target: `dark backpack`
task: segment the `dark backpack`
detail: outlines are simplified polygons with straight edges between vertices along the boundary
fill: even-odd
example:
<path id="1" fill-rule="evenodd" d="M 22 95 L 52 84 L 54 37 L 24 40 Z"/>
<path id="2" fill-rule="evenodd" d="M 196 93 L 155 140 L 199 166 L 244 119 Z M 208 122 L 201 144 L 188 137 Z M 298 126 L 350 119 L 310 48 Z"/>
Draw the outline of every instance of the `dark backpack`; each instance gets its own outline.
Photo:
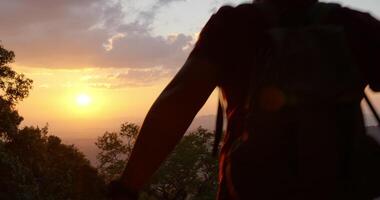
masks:
<path id="1" fill-rule="evenodd" d="M 247 135 L 242 134 L 233 144 L 229 154 L 231 162 L 239 163 L 245 163 L 244 159 L 252 155 L 253 151 L 260 150 L 260 146 L 273 145 L 279 149 L 277 153 L 282 153 L 281 144 L 285 152 L 298 153 L 298 159 L 311 159 L 307 162 L 318 162 L 318 156 L 331 156 L 322 149 L 332 148 L 332 152 L 331 159 L 337 159 L 337 171 L 344 181 L 351 182 L 346 186 L 346 190 L 355 190 L 354 194 L 361 196 L 375 197 L 380 195 L 380 149 L 377 143 L 371 138 L 365 135 L 364 125 L 360 108 L 360 102 L 364 95 L 364 82 L 353 59 L 345 37 L 345 31 L 343 27 L 324 23 L 325 19 L 336 9 L 340 8 L 338 4 L 316 3 L 310 10 L 307 25 L 295 27 L 277 26 L 265 31 L 272 39 L 272 45 L 269 51 L 265 50 L 266 61 L 259 74 L 252 74 L 248 88 L 248 92 L 243 109 L 244 117 L 240 120 Z M 217 119 L 216 133 L 213 153 L 216 155 L 222 133 L 223 119 L 223 110 L 219 104 Z M 317 144 L 321 149 L 321 155 L 314 151 L 318 149 Z M 250 141 L 250 136 L 258 141 Z M 315 160 L 309 158 L 316 155 Z M 322 167 L 326 167 L 322 164 L 318 163 Z M 266 132 L 270 135 L 261 134 Z"/>

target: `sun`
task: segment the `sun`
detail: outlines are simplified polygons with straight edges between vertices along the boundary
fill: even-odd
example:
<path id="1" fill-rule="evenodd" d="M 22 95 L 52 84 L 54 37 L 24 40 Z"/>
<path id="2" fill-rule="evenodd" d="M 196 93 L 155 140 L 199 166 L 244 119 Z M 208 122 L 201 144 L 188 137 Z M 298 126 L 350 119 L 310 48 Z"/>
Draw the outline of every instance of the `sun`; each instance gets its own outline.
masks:
<path id="1" fill-rule="evenodd" d="M 77 105 L 82 106 L 86 106 L 90 104 L 91 104 L 91 97 L 89 95 L 85 94 L 81 94 L 76 97 L 76 101 Z"/>

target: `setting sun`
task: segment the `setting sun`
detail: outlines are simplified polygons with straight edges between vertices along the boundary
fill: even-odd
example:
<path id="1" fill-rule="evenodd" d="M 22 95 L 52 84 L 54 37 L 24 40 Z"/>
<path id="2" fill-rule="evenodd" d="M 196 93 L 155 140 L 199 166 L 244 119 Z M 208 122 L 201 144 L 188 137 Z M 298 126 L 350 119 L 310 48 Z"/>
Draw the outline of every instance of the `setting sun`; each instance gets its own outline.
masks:
<path id="1" fill-rule="evenodd" d="M 86 106 L 90 104 L 91 102 L 91 97 L 85 94 L 81 94 L 76 97 L 76 101 L 77 105 L 82 106 Z"/>

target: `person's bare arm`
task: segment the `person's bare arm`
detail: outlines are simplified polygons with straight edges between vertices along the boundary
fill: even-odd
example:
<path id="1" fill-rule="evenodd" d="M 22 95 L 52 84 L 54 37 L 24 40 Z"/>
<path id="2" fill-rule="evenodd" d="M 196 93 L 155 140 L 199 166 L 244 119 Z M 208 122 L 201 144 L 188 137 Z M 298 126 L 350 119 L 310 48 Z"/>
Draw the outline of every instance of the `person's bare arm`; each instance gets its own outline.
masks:
<path id="1" fill-rule="evenodd" d="M 182 137 L 196 114 L 203 105 L 217 85 L 217 78 L 215 67 L 208 63 L 199 59 L 190 57 L 186 62 L 182 68 L 170 83 L 164 90 L 152 106 L 146 117 L 142 126 L 134 148 L 121 179 L 126 188 L 136 191 L 140 190 L 147 182 L 159 166 L 173 149 Z"/>

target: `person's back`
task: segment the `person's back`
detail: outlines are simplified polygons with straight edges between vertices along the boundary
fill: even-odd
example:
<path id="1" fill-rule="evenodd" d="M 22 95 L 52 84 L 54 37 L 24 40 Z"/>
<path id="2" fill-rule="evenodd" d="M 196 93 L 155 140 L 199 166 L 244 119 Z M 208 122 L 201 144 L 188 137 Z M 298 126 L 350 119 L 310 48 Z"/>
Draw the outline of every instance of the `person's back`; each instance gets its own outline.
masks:
<path id="1" fill-rule="evenodd" d="M 335 9 L 325 13 L 314 13 L 323 17 L 317 25 L 327 29 L 331 27 L 340 28 L 346 39 L 350 55 L 340 56 L 347 49 L 336 47 L 340 43 L 327 35 L 322 42 L 331 43 L 331 48 L 321 45 L 315 45 L 311 47 L 330 57 L 330 61 L 320 55 L 307 56 L 305 52 L 295 52 L 286 64 L 279 63 L 286 71 L 298 64 L 307 69 L 287 73 L 286 78 L 291 80 L 272 82 L 265 80 L 270 78 L 264 68 L 276 57 L 270 54 L 279 53 L 276 35 L 267 34 L 279 28 L 297 30 L 298 37 L 304 37 L 303 27 L 311 28 L 310 20 L 311 10 L 318 5 L 313 2 L 289 6 L 279 5 L 263 2 L 265 3 L 242 5 L 236 8 L 223 7 L 214 17 L 214 23 L 210 23 L 209 27 L 219 21 L 225 22 L 218 31 L 214 30 L 210 31 L 207 26 L 196 48 L 204 49 L 209 47 L 202 45 L 202 41 L 214 41 L 219 47 L 207 52 L 220 52 L 219 58 L 221 69 L 221 88 L 226 98 L 228 122 L 227 135 L 222 151 L 221 169 L 222 187 L 219 194 L 221 199 L 321 199 L 366 198 L 356 192 L 349 173 L 351 157 L 352 139 L 357 134 L 365 134 L 360 107 L 361 92 L 369 81 L 374 89 L 378 88 L 378 79 L 368 77 L 379 71 L 370 60 L 375 58 L 370 49 L 379 47 L 379 42 L 372 47 L 374 40 L 380 41 L 375 35 L 365 38 L 371 41 L 364 41 L 360 33 L 368 33 L 368 29 L 379 32 L 379 23 L 368 15 L 334 5 Z M 346 81 L 344 75 L 349 70 L 349 64 L 361 68 L 356 71 L 361 80 L 351 79 L 352 84 L 346 87 L 356 96 L 344 102 L 335 102 L 331 95 L 326 98 L 329 102 L 317 101 L 316 98 L 321 98 L 335 88 L 333 81 L 325 81 L 331 72 L 338 82 Z M 317 86 L 307 85 L 313 77 L 319 84 L 332 83 L 318 94 L 312 94 L 312 100 L 299 100 L 298 94 L 289 94 L 294 84 L 290 86 L 292 81 L 304 85 L 309 92 L 319 93 Z M 258 91 L 255 97 L 256 106 L 253 110 L 246 111 L 246 97 L 252 91 L 250 78 Z M 325 77 L 313 73 L 321 62 L 314 59 L 324 59 L 332 63 Z M 313 45 L 313 41 L 293 40 L 303 44 L 282 44 L 288 51 L 295 45 Z M 334 58 L 341 67 L 341 76 L 334 71 Z M 247 115 L 254 115 L 250 121 L 246 122 L 247 112 L 254 112 Z M 280 72 L 276 72 L 277 79 L 282 79 Z M 290 37 L 285 42 L 292 42 Z M 209 58 L 213 55 L 206 55 L 205 58 Z M 280 82 L 284 85 L 276 86 Z"/>
<path id="2" fill-rule="evenodd" d="M 286 58 L 287 64 L 281 64 L 273 51 L 285 53 L 286 49 L 279 50 L 277 41 L 278 27 L 286 31 L 290 28 L 300 34 L 313 32 L 302 28 L 310 26 L 311 10 L 316 4 L 315 0 L 282 1 L 270 0 L 262 0 L 255 3 L 241 5 L 235 8 L 223 7 L 212 17 L 202 31 L 199 39 L 186 64 L 160 96 L 148 115 L 141 132 L 123 178 L 128 186 L 138 190 L 182 135 L 196 113 L 216 86 L 221 88 L 225 101 L 225 107 L 228 120 L 227 131 L 220 157 L 220 185 L 218 199 L 367 199 L 355 187 L 350 178 L 349 170 L 352 138 L 358 134 L 364 134 L 364 127 L 360 107 L 361 91 L 368 82 L 373 90 L 380 91 L 380 80 L 376 77 L 380 72 L 380 62 L 376 56 L 380 54 L 380 23 L 369 15 L 337 6 L 328 12 L 320 14 L 316 21 L 322 26 L 317 32 L 336 30 L 344 35 L 349 55 L 334 50 L 341 50 L 333 43 L 321 42 L 334 49 L 313 49 L 324 59 L 321 63 L 328 62 L 326 50 L 331 57 L 331 62 L 342 66 L 346 64 L 358 67 L 358 76 L 362 77 L 352 89 L 353 97 L 344 103 L 327 104 L 321 103 L 297 103 L 297 99 L 272 86 L 271 83 L 297 83 L 301 85 L 311 79 L 305 70 L 299 73 L 287 73 L 287 81 L 280 81 L 267 77 L 265 66 L 289 65 L 318 67 L 318 62 L 314 63 L 310 58 L 295 55 L 293 60 Z M 172 129 L 162 141 L 168 144 L 155 144 L 153 140 L 158 138 L 148 133 L 154 130 L 164 135 L 167 129 Z M 253 102 L 260 105 L 247 110 L 247 96 L 252 96 Z M 264 93 L 252 95 L 252 85 Z M 152 161 L 142 160 L 146 155 L 150 155 Z M 306 89 L 313 93 L 314 89 L 306 84 Z M 172 127 L 164 125 L 166 121 L 171 121 Z M 336 76 L 336 83 L 345 78 Z M 316 42 L 311 41 L 311 50 Z M 290 47 L 298 48 L 292 43 Z M 324 95 L 319 93 L 312 97 Z M 277 70 L 270 70 L 269 74 Z M 139 169 L 144 165 L 144 170 Z"/>

